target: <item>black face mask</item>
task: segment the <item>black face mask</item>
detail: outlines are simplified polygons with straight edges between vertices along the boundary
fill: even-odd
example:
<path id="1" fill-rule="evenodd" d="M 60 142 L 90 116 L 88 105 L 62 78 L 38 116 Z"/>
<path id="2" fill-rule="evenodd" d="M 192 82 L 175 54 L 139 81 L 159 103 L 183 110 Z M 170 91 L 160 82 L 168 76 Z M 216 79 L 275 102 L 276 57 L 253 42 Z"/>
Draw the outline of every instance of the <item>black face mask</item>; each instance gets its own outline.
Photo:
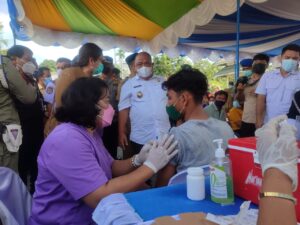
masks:
<path id="1" fill-rule="evenodd" d="M 252 68 L 252 72 L 257 74 L 261 75 L 265 72 L 266 68 L 266 65 L 262 63 L 256 63 L 258 64 L 254 64 Z"/>
<path id="2" fill-rule="evenodd" d="M 213 103 L 215 103 L 216 107 L 220 110 L 225 103 L 226 102 L 217 100 Z"/>

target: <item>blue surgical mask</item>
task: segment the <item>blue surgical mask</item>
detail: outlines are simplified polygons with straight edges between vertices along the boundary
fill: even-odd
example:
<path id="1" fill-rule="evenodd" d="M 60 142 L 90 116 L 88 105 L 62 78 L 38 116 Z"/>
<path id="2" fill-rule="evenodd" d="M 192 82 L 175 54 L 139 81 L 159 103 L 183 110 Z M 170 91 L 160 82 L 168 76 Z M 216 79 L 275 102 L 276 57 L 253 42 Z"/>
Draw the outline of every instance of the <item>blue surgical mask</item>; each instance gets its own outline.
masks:
<path id="1" fill-rule="evenodd" d="M 93 74 L 93 76 L 101 75 L 103 71 L 104 67 L 102 63 L 100 63 L 98 67 L 94 69 Z"/>
<path id="2" fill-rule="evenodd" d="M 244 76 L 249 77 L 252 75 L 252 70 L 247 70 L 243 71 Z"/>
<path id="3" fill-rule="evenodd" d="M 298 61 L 291 59 L 286 59 L 282 60 L 281 66 L 283 70 L 287 72 L 291 72 L 296 70 L 298 66 Z"/>
<path id="4" fill-rule="evenodd" d="M 52 81 L 51 77 L 47 77 L 44 79 L 44 83 L 46 87 L 51 81 L 52 83 Z"/>
<path id="5" fill-rule="evenodd" d="M 235 100 L 234 102 L 233 100 L 233 107 L 236 108 L 240 108 L 240 106 L 239 102 Z"/>

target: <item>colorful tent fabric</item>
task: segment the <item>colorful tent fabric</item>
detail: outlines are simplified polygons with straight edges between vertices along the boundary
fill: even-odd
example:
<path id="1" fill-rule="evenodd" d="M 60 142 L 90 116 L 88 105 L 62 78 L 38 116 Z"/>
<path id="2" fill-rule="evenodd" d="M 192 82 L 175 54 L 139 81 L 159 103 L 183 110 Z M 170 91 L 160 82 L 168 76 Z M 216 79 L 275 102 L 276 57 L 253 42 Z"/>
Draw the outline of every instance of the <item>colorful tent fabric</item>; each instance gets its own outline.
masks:
<path id="1" fill-rule="evenodd" d="M 188 38 L 194 31 L 196 26 L 201 26 L 207 24 L 216 14 L 224 16 L 231 14 L 236 11 L 236 0 L 186 0 L 182 1 L 174 0 L 148 0 L 146 1 L 134 0 L 26 0 L 7 0 L 11 19 L 11 26 L 16 38 L 20 40 L 32 40 L 39 44 L 47 46 L 52 45 L 61 45 L 70 48 L 74 48 L 87 41 L 93 42 L 99 45 L 105 49 L 109 49 L 115 47 L 120 47 L 128 51 L 132 51 L 137 48 L 141 48 L 156 53 L 165 48 L 174 48 L 177 44 L 179 38 Z M 255 3 L 267 1 L 265 0 L 247 0 Z M 246 0 L 240 0 L 242 6 Z"/>
<path id="2" fill-rule="evenodd" d="M 289 43 L 295 43 L 300 44 L 300 18 L 299 14 L 300 8 L 300 1 L 290 0 L 273 0 L 260 4 L 252 4 L 248 2 L 240 8 L 240 51 L 251 53 L 264 52 L 270 55 L 279 55 L 283 46 Z M 181 44 L 190 46 L 194 48 L 199 47 L 208 49 L 234 51 L 236 46 L 236 31 L 235 27 L 236 23 L 236 13 L 226 16 L 215 16 L 213 20 L 208 24 L 204 26 L 197 26 L 191 36 L 187 38 L 182 38 L 178 41 Z"/>

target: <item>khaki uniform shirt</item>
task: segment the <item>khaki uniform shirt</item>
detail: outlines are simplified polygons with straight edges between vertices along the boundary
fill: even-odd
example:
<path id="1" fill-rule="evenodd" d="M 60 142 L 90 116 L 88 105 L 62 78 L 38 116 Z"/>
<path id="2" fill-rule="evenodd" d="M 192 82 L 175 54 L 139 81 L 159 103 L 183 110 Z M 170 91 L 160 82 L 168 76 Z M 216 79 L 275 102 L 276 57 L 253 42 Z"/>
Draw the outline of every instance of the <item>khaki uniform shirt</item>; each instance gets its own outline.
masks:
<path id="1" fill-rule="evenodd" d="M 256 95 L 255 91 L 257 87 L 259 82 L 258 81 L 255 85 L 251 86 L 246 86 L 244 90 L 244 94 L 245 98 L 243 111 L 242 120 L 242 121 L 246 123 L 250 123 L 255 124 L 256 122 Z"/>
<path id="2" fill-rule="evenodd" d="M 23 103 L 27 104 L 31 104 L 35 102 L 37 95 L 35 86 L 25 80 L 13 64 L 9 58 L 2 56 L 0 62 L 0 71 L 2 79 L 4 79 L 8 85 L 8 88 L 6 87 L 0 82 L 0 122 L 5 125 L 10 124 L 20 124 L 20 120 L 13 98 L 17 99 Z M 12 153 L 7 150 L 6 146 L 2 140 L 2 134 L 0 134 L 0 166 L 8 167 L 18 172 L 18 153 Z"/>
<path id="3" fill-rule="evenodd" d="M 68 88 L 71 83 L 77 79 L 84 77 L 89 77 L 89 75 L 84 74 L 82 69 L 79 67 L 72 67 L 64 69 L 60 76 L 56 81 L 55 98 L 54 107 L 56 108 L 61 106 L 61 98 L 64 91 Z M 46 137 L 58 124 L 58 122 L 54 116 L 54 113 L 52 113 L 46 123 L 44 131 L 44 136 Z"/>
<path id="4" fill-rule="evenodd" d="M 61 106 L 61 98 L 64 91 L 68 88 L 71 83 L 79 78 L 84 77 L 89 77 L 89 75 L 84 74 L 82 69 L 79 67 L 70 67 L 72 68 L 67 68 L 63 70 L 60 76 L 57 80 L 56 82 L 55 97 L 55 106 L 56 108 L 60 106 Z"/>

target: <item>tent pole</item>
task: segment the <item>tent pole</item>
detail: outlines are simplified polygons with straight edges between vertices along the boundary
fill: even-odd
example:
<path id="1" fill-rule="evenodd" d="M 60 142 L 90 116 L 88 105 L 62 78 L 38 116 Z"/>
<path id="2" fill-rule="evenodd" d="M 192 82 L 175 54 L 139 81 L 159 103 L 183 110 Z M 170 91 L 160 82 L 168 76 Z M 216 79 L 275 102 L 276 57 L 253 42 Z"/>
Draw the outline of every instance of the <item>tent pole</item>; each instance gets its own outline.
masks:
<path id="1" fill-rule="evenodd" d="M 235 80 L 236 82 L 239 76 L 239 49 L 240 45 L 239 47 L 240 37 L 240 0 L 237 0 L 237 6 L 236 23 L 236 54 L 235 71 Z"/>

